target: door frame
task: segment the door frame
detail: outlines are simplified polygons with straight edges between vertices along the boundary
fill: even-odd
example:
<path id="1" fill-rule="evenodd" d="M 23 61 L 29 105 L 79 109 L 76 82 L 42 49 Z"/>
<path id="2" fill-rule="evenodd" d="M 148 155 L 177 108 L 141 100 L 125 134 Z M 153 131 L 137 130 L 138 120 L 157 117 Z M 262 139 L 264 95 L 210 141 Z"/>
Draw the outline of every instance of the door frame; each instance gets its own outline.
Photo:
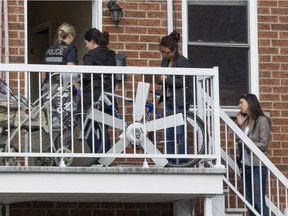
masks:
<path id="1" fill-rule="evenodd" d="M 28 51 L 29 53 L 28 46 L 28 37 L 30 32 L 36 32 L 42 29 L 43 31 L 49 24 L 49 39 L 51 39 L 51 35 L 50 26 L 49 22 L 42 23 L 37 26 L 33 27 L 29 30 L 28 29 L 28 0 L 24 0 L 24 33 L 25 37 L 24 48 L 25 52 L 24 61 L 25 64 L 28 64 Z M 102 31 L 102 18 L 103 14 L 102 10 L 102 4 L 103 0 L 91 0 L 92 4 L 92 9 L 91 7 L 92 13 L 92 27 L 95 27 Z M 27 97 L 28 92 L 27 91 L 29 83 L 28 84 L 28 79 L 27 75 L 25 75 L 24 80 L 24 88 L 25 90 L 24 95 Z"/>

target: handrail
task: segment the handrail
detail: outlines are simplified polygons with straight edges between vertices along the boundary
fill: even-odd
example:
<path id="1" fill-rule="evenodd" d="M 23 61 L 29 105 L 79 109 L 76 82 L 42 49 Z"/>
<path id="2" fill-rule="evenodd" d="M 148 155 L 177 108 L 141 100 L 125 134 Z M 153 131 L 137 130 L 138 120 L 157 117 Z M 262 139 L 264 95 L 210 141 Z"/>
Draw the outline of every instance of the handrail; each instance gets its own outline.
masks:
<path id="1" fill-rule="evenodd" d="M 263 165 L 265 165 L 269 170 L 269 177 L 271 172 L 277 179 L 278 183 L 278 187 L 280 181 L 287 191 L 288 181 L 287 179 L 280 171 L 267 157 L 247 136 L 233 121 L 221 108 L 219 115 L 224 122 L 232 131 L 236 135 L 240 138 L 254 155 L 257 156 Z M 228 174 L 230 168 L 235 173 L 234 177 L 240 177 L 239 169 L 234 160 L 222 149 L 221 153 L 222 159 L 226 162 L 227 166 L 227 177 L 222 176 L 224 181 L 228 186 L 228 187 L 232 189 L 239 198 L 244 202 L 246 206 L 248 206 L 250 210 L 254 212 L 255 210 L 251 205 L 247 205 L 247 201 L 243 195 L 238 191 L 237 186 L 235 187 L 229 180 Z M 265 196 L 266 202 L 270 208 L 270 211 L 277 215 L 282 216 L 286 215 L 282 213 L 279 208 L 279 198 L 277 207 L 269 198 L 269 196 Z M 234 148 L 234 155 L 236 152 Z M 271 195 L 270 192 L 269 190 L 269 195 Z M 287 208 L 287 203 L 286 206 Z"/>
<path id="2" fill-rule="evenodd" d="M 288 188 L 288 180 L 281 172 L 267 157 L 248 137 L 247 136 L 239 127 L 235 127 L 235 124 L 231 119 L 224 111 L 220 109 L 220 118 L 224 120 L 227 125 L 231 128 L 233 128 L 233 130 L 237 135 L 249 148 L 260 160 L 261 157 L 261 162 L 275 175 L 286 188 Z"/>
<path id="3" fill-rule="evenodd" d="M 243 196 L 244 195 L 240 194 L 238 190 L 230 183 L 228 179 L 223 176 L 223 180 L 234 192 L 245 204 L 246 205 L 251 209 L 256 216 L 261 216 L 251 205 Z"/>
<path id="4" fill-rule="evenodd" d="M 145 71 L 145 75 L 163 75 L 161 74 L 178 75 L 203 76 L 207 77 L 211 76 L 214 77 L 217 73 L 217 68 L 177 68 L 155 67 L 149 67 L 149 70 L 145 70 L 146 67 L 125 66 L 127 67 L 117 67 L 117 71 L 115 66 L 99 66 L 77 65 L 76 67 L 71 65 L 55 65 L 33 64 L 0 64 L 0 71 L 16 71 L 21 72 L 25 71 L 34 72 L 57 72 L 61 71 L 61 73 L 94 73 L 117 74 L 128 74 L 143 75 L 143 69 Z"/>
<path id="5" fill-rule="evenodd" d="M 239 167 L 237 166 L 233 166 L 235 163 L 232 158 L 228 155 L 227 155 L 223 149 L 221 149 L 221 156 L 222 158 L 234 172 L 236 172 L 238 177 L 242 176 L 240 174 Z M 269 206 L 271 206 L 271 209 L 274 214 L 277 212 L 278 215 L 279 216 L 286 216 L 282 213 L 277 211 L 277 208 L 273 202 L 266 196 L 266 203 L 269 203 L 268 207 Z M 246 201 L 243 200 L 244 198 L 230 182 L 229 184 L 227 184 L 229 187 L 230 188 L 238 195 L 240 194 L 242 196 L 239 196 L 241 200 L 245 203 Z M 223 175 L 223 181 L 227 183 L 227 180 L 229 183 L 229 180 L 225 177 Z"/>
<path id="6" fill-rule="evenodd" d="M 44 126 L 31 127 L 26 127 L 24 136 L 18 129 L 18 125 L 14 125 L 9 131 L 13 136 L 8 135 L 10 141 L 14 138 L 16 151 L 21 147 L 20 151 L 13 152 L 9 151 L 5 152 L 0 152 L 0 157 L 17 157 L 22 159 L 22 157 L 57 158 L 77 158 L 78 161 L 91 158 L 110 158 L 114 159 L 123 158 L 136 158 L 140 161 L 144 158 L 158 159 L 177 158 L 216 160 L 217 165 L 221 165 L 220 146 L 215 146 L 220 144 L 219 125 L 219 112 L 217 111 L 219 102 L 217 100 L 219 94 L 218 89 L 218 68 L 180 68 L 138 67 L 88 66 L 80 65 L 76 66 L 62 65 L 24 64 L 0 64 L 0 71 L 7 71 L 7 74 L 14 73 L 28 73 L 30 74 L 46 72 L 55 74 L 59 72 L 69 76 L 72 83 L 72 73 L 79 73 L 81 82 L 86 74 L 97 74 L 103 79 L 105 74 L 130 74 L 132 79 L 124 85 L 123 79 L 121 88 L 119 82 L 112 84 L 123 91 L 118 96 L 112 91 L 111 95 L 115 96 L 122 101 L 120 111 L 126 113 L 128 119 L 121 121 L 121 127 L 116 127 L 116 118 L 115 114 L 116 110 L 109 106 L 113 114 L 109 114 L 102 112 L 96 112 L 103 117 L 100 120 L 93 117 L 92 118 L 98 128 L 91 140 L 79 139 L 78 134 L 70 134 L 70 131 L 75 131 L 79 134 L 83 132 L 80 126 L 84 117 L 80 111 L 84 109 L 84 97 L 81 97 L 80 106 L 74 111 L 64 110 L 63 106 L 58 106 L 58 97 L 53 101 L 52 93 L 44 100 L 38 99 L 39 105 L 32 114 L 42 116 L 40 110 L 44 109 L 47 121 Z M 132 104 L 126 105 L 125 100 L 134 101 L 137 95 L 144 100 L 150 100 L 151 94 L 147 98 L 134 88 L 140 83 L 138 75 L 141 75 L 144 81 L 145 75 L 154 75 L 154 81 L 148 81 L 145 83 L 155 86 L 155 76 L 162 74 L 192 76 L 194 84 L 193 88 L 203 87 L 198 91 L 194 90 L 194 107 L 202 105 L 203 109 L 212 112 L 201 116 L 196 112 L 191 117 L 184 113 L 184 118 L 188 118 L 185 130 L 195 127 L 193 133 L 198 134 L 187 140 L 185 145 L 193 145 L 194 150 L 183 154 L 173 154 L 167 153 L 167 148 L 162 146 L 167 145 L 165 131 L 163 135 L 159 133 L 153 139 L 149 136 L 152 131 L 147 123 L 158 125 L 153 132 L 166 128 L 166 124 L 171 126 L 174 121 L 172 116 L 165 116 L 161 119 L 156 117 L 141 122 L 135 121 L 133 114 L 125 111 L 139 112 L 144 120 L 146 108 L 142 113 L 142 103 L 136 104 L 137 100 Z M 32 120 L 30 108 L 20 116 L 24 118 L 24 122 Z M 39 89 L 32 89 L 43 98 L 43 90 L 40 89 L 41 81 L 40 76 L 38 80 Z M 105 146 L 106 132 L 107 131 L 113 145 L 107 142 L 107 146 Z M 199 153 L 198 150 L 203 143 L 205 154 Z M 213 150 L 206 148 L 208 140 L 213 146 Z M 164 105 L 159 108 L 160 113 L 166 113 Z M 128 136 L 138 140 L 132 142 L 126 139 Z M 29 93 L 28 99 L 29 105 L 33 95 Z M 40 150 L 32 148 L 34 144 L 38 147 L 38 138 Z M 18 93 L 21 88 L 20 81 L 18 77 Z M 135 143 L 143 145 L 139 151 Z M 45 131 L 45 141 L 43 144 L 43 128 Z M 207 100 L 211 92 L 213 100 Z M 60 94 L 59 100 L 62 104 L 63 96 Z M 126 145 L 132 153 L 126 153 Z M 73 92 L 71 87 L 70 96 L 70 100 L 74 100 L 71 96 Z M 29 76 L 25 82 L 32 83 Z M 99 146 L 96 152 L 91 147 Z M 81 90 L 84 96 L 84 84 Z M 197 139 L 201 144 L 196 146 Z M 201 83 L 196 82 L 198 76 Z M 59 89 L 62 89 L 63 85 L 59 84 Z M 125 126 L 126 120 L 130 127 Z M 24 149 L 21 145 L 30 147 Z M 187 89 L 183 88 L 183 95 Z M 91 102 L 95 102 L 93 95 Z M 115 146 L 120 148 L 116 152 Z M 54 165 L 53 161 L 47 165 Z M 108 128 L 103 130 L 105 124 Z M 161 154 L 157 151 L 159 147 Z M 30 89 L 23 89 L 30 92 Z M 129 92 L 128 97 L 125 92 Z M 104 102 L 100 105 L 105 106 Z M 209 135 L 210 140 L 206 139 Z M 146 150 L 143 154 L 142 149 Z M 202 99 L 203 94 L 206 97 Z M 199 101 L 195 101 L 196 97 Z M 90 144 L 94 141 L 94 145 Z M 59 79 L 61 84 L 62 79 Z"/>

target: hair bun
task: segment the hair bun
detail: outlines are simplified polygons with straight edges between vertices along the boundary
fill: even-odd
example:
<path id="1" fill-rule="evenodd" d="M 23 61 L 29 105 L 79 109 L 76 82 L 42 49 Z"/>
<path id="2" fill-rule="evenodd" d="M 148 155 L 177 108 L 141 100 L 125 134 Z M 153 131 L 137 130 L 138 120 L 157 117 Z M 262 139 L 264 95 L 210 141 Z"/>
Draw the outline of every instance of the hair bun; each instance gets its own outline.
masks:
<path id="1" fill-rule="evenodd" d="M 174 31 L 172 32 L 171 32 L 169 36 L 174 40 L 177 42 L 180 40 L 180 34 L 178 32 Z"/>

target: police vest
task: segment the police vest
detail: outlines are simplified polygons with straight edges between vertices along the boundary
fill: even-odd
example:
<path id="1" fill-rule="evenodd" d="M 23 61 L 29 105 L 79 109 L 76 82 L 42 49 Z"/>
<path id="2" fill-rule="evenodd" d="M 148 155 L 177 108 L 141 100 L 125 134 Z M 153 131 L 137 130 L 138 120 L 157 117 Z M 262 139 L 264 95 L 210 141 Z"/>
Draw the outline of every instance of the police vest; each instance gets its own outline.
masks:
<path id="1" fill-rule="evenodd" d="M 55 64 L 66 65 L 67 63 L 67 51 L 72 47 L 64 43 L 58 44 L 60 43 L 56 43 L 55 45 L 51 47 L 46 51 L 45 60 L 44 64 Z"/>

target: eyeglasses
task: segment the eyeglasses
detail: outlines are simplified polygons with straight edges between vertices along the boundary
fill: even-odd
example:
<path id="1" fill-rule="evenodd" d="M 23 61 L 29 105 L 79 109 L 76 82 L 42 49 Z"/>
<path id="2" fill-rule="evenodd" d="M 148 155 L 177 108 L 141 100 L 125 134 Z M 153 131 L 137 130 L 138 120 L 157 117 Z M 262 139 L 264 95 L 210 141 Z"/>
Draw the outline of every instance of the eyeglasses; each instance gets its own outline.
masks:
<path id="1" fill-rule="evenodd" d="M 164 50 L 159 49 L 159 52 L 163 53 L 161 54 L 166 54 L 167 55 L 171 53 L 173 51 L 171 50 L 167 52 L 163 51 Z"/>

